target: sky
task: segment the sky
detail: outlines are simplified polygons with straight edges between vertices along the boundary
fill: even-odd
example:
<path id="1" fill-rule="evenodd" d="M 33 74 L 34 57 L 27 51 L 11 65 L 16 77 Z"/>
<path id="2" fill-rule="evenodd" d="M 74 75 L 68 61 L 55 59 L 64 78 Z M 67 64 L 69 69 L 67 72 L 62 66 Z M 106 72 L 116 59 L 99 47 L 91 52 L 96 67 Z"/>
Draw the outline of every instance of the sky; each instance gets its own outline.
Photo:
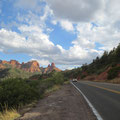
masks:
<path id="1" fill-rule="evenodd" d="M 65 1 L 59 0 L 0 0 L 0 60 L 9 60 L 14 59 L 20 62 L 26 62 L 32 60 L 37 60 L 41 66 L 46 66 L 53 61 L 60 69 L 70 69 L 81 66 L 82 64 L 89 63 L 98 56 L 101 56 L 105 50 L 109 51 L 118 45 L 120 41 L 120 0 L 63 0 Z"/>

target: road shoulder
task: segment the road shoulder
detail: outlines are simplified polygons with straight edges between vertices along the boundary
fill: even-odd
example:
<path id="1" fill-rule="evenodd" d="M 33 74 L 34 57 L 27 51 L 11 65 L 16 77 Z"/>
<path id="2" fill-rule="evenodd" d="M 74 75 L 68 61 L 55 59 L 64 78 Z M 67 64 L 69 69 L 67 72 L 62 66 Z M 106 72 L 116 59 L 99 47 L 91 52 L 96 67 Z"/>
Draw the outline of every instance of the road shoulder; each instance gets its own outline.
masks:
<path id="1" fill-rule="evenodd" d="M 53 93 L 47 97 L 46 97 L 38 102 L 38 104 L 28 112 L 23 115 L 19 120 L 96 120 L 96 118 L 86 102 L 83 97 L 72 85 L 68 84 L 67 85 L 63 85 L 60 90 L 57 91 Z"/>

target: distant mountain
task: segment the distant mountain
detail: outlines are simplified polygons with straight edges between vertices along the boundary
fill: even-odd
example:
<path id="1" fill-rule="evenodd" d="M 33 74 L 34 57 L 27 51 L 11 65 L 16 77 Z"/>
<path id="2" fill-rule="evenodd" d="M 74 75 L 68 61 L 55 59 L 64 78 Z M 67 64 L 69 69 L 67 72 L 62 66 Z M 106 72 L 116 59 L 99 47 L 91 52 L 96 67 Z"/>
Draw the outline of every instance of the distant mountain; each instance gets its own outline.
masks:
<path id="1" fill-rule="evenodd" d="M 35 73 L 40 74 L 45 74 L 49 73 L 53 71 L 58 71 L 56 72 L 62 71 L 56 67 L 55 64 L 56 63 L 53 63 L 46 68 L 40 67 L 39 63 L 36 61 L 35 60 L 27 62 L 27 63 L 22 62 L 22 63 L 21 65 L 18 61 L 14 60 L 7 61 L 3 60 L 4 61 L 0 60 L 0 74 L 2 77 L 6 75 L 7 76 L 12 76 L 10 75 L 17 77 L 15 76 L 20 77 L 20 75 L 25 74 L 22 76 L 26 76 L 24 77 L 29 76 L 35 74 Z"/>
<path id="2" fill-rule="evenodd" d="M 47 68 L 45 68 L 43 72 L 44 74 L 49 73 L 53 71 L 59 71 L 57 72 L 62 71 L 54 65 L 56 64 L 54 63 L 50 64 L 52 65 L 49 64 Z"/>
<path id="3" fill-rule="evenodd" d="M 25 63 L 23 62 L 21 65 L 18 61 L 14 60 L 7 61 L 4 60 L 0 62 L 0 69 L 9 68 L 10 67 L 14 68 L 18 68 L 27 72 L 33 72 L 31 73 L 35 72 L 39 72 L 42 73 L 41 69 L 40 71 L 39 63 L 36 61 L 32 61 Z"/>
<path id="4" fill-rule="evenodd" d="M 32 61 L 25 63 L 23 62 L 21 65 L 21 69 L 22 69 L 29 72 L 38 72 L 42 73 L 41 68 L 40 70 L 39 63 L 36 61 Z"/>

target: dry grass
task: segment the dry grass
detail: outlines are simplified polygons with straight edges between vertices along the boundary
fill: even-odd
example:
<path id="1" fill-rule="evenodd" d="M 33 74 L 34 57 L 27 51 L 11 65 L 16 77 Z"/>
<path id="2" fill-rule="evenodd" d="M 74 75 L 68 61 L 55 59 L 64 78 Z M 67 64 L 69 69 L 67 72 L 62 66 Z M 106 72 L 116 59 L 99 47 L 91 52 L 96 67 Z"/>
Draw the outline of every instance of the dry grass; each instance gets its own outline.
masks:
<path id="1" fill-rule="evenodd" d="M 59 85 L 54 85 L 53 87 L 46 90 L 45 92 L 45 96 L 51 93 L 52 92 L 56 91 L 56 90 L 60 89 L 61 86 Z"/>
<path id="2" fill-rule="evenodd" d="M 116 78 L 114 79 L 109 81 L 110 83 L 119 84 L 120 84 L 120 78 Z"/>
<path id="3" fill-rule="evenodd" d="M 13 109 L 9 110 L 6 109 L 4 112 L 0 113 L 0 120 L 14 120 L 19 117 L 20 117 L 20 114 L 16 111 L 18 110 Z"/>
<path id="4" fill-rule="evenodd" d="M 71 82 L 69 81 L 65 81 L 64 84 L 69 84 Z"/>
<path id="5" fill-rule="evenodd" d="M 120 84 L 120 78 L 114 78 L 116 79 L 108 80 L 94 80 L 94 82 L 103 82 L 116 84 Z"/>

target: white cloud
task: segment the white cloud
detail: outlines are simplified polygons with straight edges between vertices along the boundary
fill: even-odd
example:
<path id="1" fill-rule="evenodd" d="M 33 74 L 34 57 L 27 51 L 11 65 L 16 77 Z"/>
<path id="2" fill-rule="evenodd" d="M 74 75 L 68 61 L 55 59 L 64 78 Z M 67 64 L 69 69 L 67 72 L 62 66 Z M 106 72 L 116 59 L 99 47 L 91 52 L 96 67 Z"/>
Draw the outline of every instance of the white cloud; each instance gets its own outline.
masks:
<path id="1" fill-rule="evenodd" d="M 81 38 L 76 40 L 77 41 L 73 41 L 73 43 L 82 45 L 84 47 L 93 49 L 95 48 L 95 44 L 98 43 L 102 45 L 102 47 L 100 46 L 98 46 L 98 49 L 108 50 L 108 51 L 112 49 L 112 48 L 117 46 L 120 41 L 120 31 L 119 31 L 115 28 L 114 28 L 112 24 L 104 24 L 100 26 L 97 26 L 97 27 L 91 24 L 92 23 L 88 23 L 84 24 L 80 23 L 77 25 L 78 37 L 79 38 Z"/>
<path id="2" fill-rule="evenodd" d="M 56 20 L 52 20 L 51 22 L 53 25 L 57 25 L 57 21 Z"/>
<path id="3" fill-rule="evenodd" d="M 31 54 L 32 56 L 36 55 L 36 56 L 38 55 L 42 57 L 43 56 L 45 56 L 53 54 L 59 54 L 60 51 L 58 47 L 57 47 L 50 41 L 49 40 L 49 36 L 48 36 L 40 31 L 38 32 L 39 31 L 34 32 L 30 32 L 32 31 L 32 29 L 32 27 L 28 27 L 31 31 L 27 31 L 29 32 L 29 34 L 32 33 L 31 35 L 27 36 L 22 36 L 16 33 L 17 32 L 8 31 L 4 29 L 1 29 L 0 32 L 0 45 L 1 43 L 0 49 L 3 49 L 4 52 L 10 52 L 14 53 L 19 52 Z M 23 32 L 25 32 L 26 30 L 25 28 Z"/>
<path id="4" fill-rule="evenodd" d="M 17 0 L 15 3 L 15 7 L 17 7 L 27 9 L 35 9 L 37 7 L 38 1 L 39 0 Z"/>
<path id="5" fill-rule="evenodd" d="M 114 21 L 115 21 L 115 20 L 120 18 L 120 10 L 119 3 L 120 5 L 120 0 L 110 0 L 106 2 L 106 9 L 105 10 L 107 11 L 105 11 L 110 18 L 114 18 L 110 20 Z"/>
<path id="6" fill-rule="evenodd" d="M 52 15 L 53 13 L 47 5 L 46 5 L 44 9 L 44 13 L 43 16 L 40 17 L 41 21 L 45 21 L 47 18 L 47 17 Z"/>
<path id="7" fill-rule="evenodd" d="M 58 18 L 63 19 L 67 19 L 74 22 L 77 22 L 84 21 L 82 22 L 89 21 L 94 18 L 101 9 L 103 9 L 104 4 L 104 0 L 63 0 L 65 1 L 57 0 L 45 0 L 53 11 L 54 15 Z"/>
<path id="8" fill-rule="evenodd" d="M 47 60 L 43 59 L 39 60 L 41 59 L 31 59 L 33 60 L 37 60 L 38 61 L 40 66 L 46 66 L 51 63 Z"/>
<path id="9" fill-rule="evenodd" d="M 50 62 L 54 62 L 57 64 L 77 65 L 79 65 L 86 61 L 86 62 L 90 61 L 92 56 L 95 54 L 97 54 L 97 52 L 93 51 L 89 51 L 84 49 L 80 46 L 76 44 L 73 44 L 73 47 L 69 47 L 71 48 L 68 50 L 63 49 L 62 46 L 58 45 L 56 46 L 49 40 L 49 36 L 45 35 L 47 34 L 42 33 L 42 30 L 38 30 L 41 29 L 34 26 L 23 26 L 21 27 L 20 28 L 21 32 L 26 33 L 25 35 L 21 35 L 15 32 L 4 30 L 6 29 L 1 29 L 0 32 L 0 45 L 1 43 L 0 49 L 4 52 L 10 53 L 8 52 L 17 53 L 26 53 L 36 59 L 40 61 L 41 61 L 42 65 L 45 65 Z M 28 37 L 26 32 L 30 33 Z"/>
<path id="10" fill-rule="evenodd" d="M 21 23 L 17 27 L 20 33 L 14 32 L 10 30 L 0 29 L 0 51 L 6 52 L 19 53 L 26 53 L 34 58 L 38 60 L 41 65 L 46 65 L 51 62 L 55 62 L 56 64 L 63 65 L 63 67 L 67 66 L 67 68 L 72 68 L 72 66 L 76 66 L 81 65 L 86 62 L 89 63 L 97 56 L 101 55 L 104 50 L 110 50 L 114 47 L 117 46 L 120 41 L 120 21 L 119 0 L 106 0 L 104 5 L 104 0 L 63 0 L 65 1 L 57 0 L 46 0 L 48 4 L 42 9 L 43 14 L 37 14 L 30 10 L 32 9 L 39 8 L 41 9 L 40 5 L 37 4 L 39 0 L 18 0 L 16 4 L 19 8 L 29 9 L 27 14 L 21 15 L 23 14 L 18 14 L 18 21 Z M 46 20 L 50 20 L 54 25 L 59 25 L 67 31 L 71 31 L 77 34 L 77 38 L 72 41 L 72 45 L 67 51 L 60 45 L 55 45 L 49 38 L 49 33 L 54 29 L 47 27 Z M 96 50 L 96 43 L 100 44 L 100 46 L 98 45 Z M 64 36 L 63 37 L 62 41 L 65 41 Z"/>
<path id="11" fill-rule="evenodd" d="M 61 20 L 60 23 L 61 27 L 67 31 L 74 31 L 74 29 L 73 25 L 70 21 L 66 20 Z"/>
<path id="12" fill-rule="evenodd" d="M 62 70 L 72 70 L 72 69 L 80 67 L 80 65 L 63 65 L 61 66 L 57 66 Z"/>
<path id="13" fill-rule="evenodd" d="M 24 24 L 31 25 L 36 25 L 43 28 L 46 27 L 45 22 L 45 21 L 41 19 L 41 17 L 37 14 L 36 14 L 31 11 L 30 11 L 26 14 L 21 14 L 19 13 L 17 17 L 17 19 L 23 26 Z"/>

